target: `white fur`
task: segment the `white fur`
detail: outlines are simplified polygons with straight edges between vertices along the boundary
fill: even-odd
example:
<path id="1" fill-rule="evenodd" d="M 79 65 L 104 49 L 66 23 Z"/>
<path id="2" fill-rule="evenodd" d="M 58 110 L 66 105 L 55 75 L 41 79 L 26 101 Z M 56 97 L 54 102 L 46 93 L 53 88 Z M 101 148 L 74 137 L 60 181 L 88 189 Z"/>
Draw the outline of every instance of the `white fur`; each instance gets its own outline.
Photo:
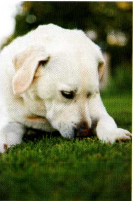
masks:
<path id="1" fill-rule="evenodd" d="M 46 131 L 51 131 L 58 130 L 62 136 L 69 138 L 74 136 L 73 128 L 76 128 L 79 123 L 83 120 L 87 122 L 90 128 L 95 122 L 96 126 L 96 134 L 101 141 L 113 143 L 117 140 L 121 139 L 122 140 L 130 139 L 131 135 L 128 131 L 117 128 L 117 126 L 113 119 L 107 113 L 102 103 L 99 92 L 99 84 L 98 65 L 104 62 L 101 51 L 98 46 L 93 43 L 82 31 L 76 30 L 69 30 L 50 24 L 51 25 L 40 26 L 35 30 L 22 37 L 20 37 L 15 40 L 2 51 L 0 55 L 0 136 L 0 153 L 5 151 L 4 147 L 9 147 L 13 145 L 21 143 L 24 132 L 26 127 L 37 128 Z M 14 66 L 13 61 L 15 57 L 33 46 L 43 48 L 46 53 L 46 57 L 49 55 L 50 59 L 44 67 L 39 67 L 42 75 L 37 82 L 33 82 L 28 88 L 27 90 L 19 94 L 14 94 L 13 89 L 13 80 L 17 73 Z M 63 97 L 60 92 L 61 90 L 68 91 L 77 91 L 74 100 L 68 100 Z M 47 119 L 41 120 L 37 120 L 31 121 L 26 117 L 33 116 L 45 117 Z M 91 94 L 89 98 L 85 97 L 88 92 Z"/>

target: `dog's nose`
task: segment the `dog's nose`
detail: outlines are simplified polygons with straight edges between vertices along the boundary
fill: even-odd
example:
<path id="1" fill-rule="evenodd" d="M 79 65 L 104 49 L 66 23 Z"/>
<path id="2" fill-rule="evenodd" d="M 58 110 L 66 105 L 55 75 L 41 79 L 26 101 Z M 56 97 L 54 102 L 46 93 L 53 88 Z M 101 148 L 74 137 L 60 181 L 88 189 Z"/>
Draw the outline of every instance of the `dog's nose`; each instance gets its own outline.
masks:
<path id="1" fill-rule="evenodd" d="M 74 130 L 74 136 L 77 137 L 84 137 L 89 135 L 90 128 L 89 127 L 87 122 L 83 121 L 84 122 L 79 123 L 75 129 Z"/>

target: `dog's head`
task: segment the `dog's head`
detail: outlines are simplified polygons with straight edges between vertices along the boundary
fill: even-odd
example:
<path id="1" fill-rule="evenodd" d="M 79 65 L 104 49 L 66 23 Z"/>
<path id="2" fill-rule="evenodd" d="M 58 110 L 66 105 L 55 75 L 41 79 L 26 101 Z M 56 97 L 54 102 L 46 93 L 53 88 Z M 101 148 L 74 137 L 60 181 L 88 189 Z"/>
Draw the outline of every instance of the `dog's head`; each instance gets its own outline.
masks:
<path id="1" fill-rule="evenodd" d="M 60 132 L 62 136 L 70 138 L 79 133 L 83 133 L 88 131 L 91 126 L 91 118 L 89 113 L 88 104 L 90 98 L 96 94 L 99 90 L 99 81 L 102 76 L 104 61 L 99 47 L 92 42 L 87 38 L 83 32 L 79 31 L 68 31 L 71 33 L 66 35 L 62 35 L 61 38 L 53 40 L 52 42 L 46 45 L 36 45 L 28 47 L 28 48 L 16 55 L 13 61 L 16 71 L 16 73 L 13 79 L 13 90 L 15 94 L 24 94 L 30 91 L 36 99 L 34 107 L 36 107 L 37 100 L 41 100 L 41 104 L 44 104 L 46 111 L 45 117 L 46 117 L 54 129 L 56 129 Z"/>

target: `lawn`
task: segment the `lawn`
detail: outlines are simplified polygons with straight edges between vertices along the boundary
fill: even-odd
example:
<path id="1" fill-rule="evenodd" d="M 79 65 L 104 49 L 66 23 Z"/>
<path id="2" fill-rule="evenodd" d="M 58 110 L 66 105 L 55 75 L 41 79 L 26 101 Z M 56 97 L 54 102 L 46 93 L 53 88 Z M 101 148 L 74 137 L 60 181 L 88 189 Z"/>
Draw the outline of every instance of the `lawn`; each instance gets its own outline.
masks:
<path id="1" fill-rule="evenodd" d="M 113 145 L 101 143 L 103 142 L 98 141 L 96 137 L 85 139 L 78 139 L 69 141 L 59 136 L 49 136 L 40 134 L 38 138 L 37 135 L 29 136 L 25 136 L 25 140 L 22 144 L 10 149 L 7 153 L 0 155 L 0 200 L 28 200 L 62 201 L 87 201 L 91 200 L 104 201 L 130 201 L 131 191 L 131 142 L 124 142 L 116 143 Z M 112 98 L 106 95 L 103 99 L 108 111 L 115 119 L 119 126 L 131 131 L 131 95 L 126 95 L 116 96 L 112 95 Z"/>

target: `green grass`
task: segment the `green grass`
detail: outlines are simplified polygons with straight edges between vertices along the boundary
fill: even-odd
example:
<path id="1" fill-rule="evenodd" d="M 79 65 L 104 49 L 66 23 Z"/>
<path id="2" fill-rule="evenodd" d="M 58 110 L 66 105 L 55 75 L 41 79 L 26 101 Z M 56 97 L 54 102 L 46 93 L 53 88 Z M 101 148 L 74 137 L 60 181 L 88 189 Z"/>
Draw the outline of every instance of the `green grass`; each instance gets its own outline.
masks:
<path id="1" fill-rule="evenodd" d="M 96 137 L 85 139 L 78 139 L 69 141 L 57 136 L 53 137 L 43 136 L 39 136 L 38 139 L 36 135 L 29 140 L 27 136 L 23 143 L 9 150 L 7 153 L 0 155 L 0 200 L 27 200 L 64 201 L 87 201 L 91 200 L 104 201 L 129 201 L 131 194 L 131 142 L 127 142 L 115 143 L 114 145 L 104 144 L 99 141 Z M 111 98 L 107 96 L 104 97 L 104 102 L 108 111 L 115 119 L 119 126 L 131 131 L 131 98 L 129 95 L 116 97 L 115 95 Z"/>

